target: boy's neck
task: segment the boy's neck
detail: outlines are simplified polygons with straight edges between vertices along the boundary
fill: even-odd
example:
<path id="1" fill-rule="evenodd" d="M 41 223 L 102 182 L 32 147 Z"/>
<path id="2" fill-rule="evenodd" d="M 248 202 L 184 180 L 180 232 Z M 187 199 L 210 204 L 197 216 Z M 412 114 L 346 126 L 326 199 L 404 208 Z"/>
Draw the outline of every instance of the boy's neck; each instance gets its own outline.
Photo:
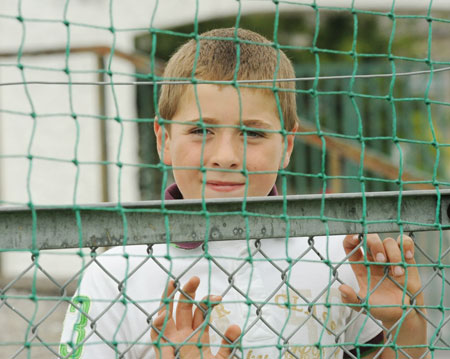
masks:
<path id="1" fill-rule="evenodd" d="M 183 199 L 183 197 L 176 183 L 174 183 L 166 188 L 165 190 L 165 194 L 164 198 L 167 200 Z"/>

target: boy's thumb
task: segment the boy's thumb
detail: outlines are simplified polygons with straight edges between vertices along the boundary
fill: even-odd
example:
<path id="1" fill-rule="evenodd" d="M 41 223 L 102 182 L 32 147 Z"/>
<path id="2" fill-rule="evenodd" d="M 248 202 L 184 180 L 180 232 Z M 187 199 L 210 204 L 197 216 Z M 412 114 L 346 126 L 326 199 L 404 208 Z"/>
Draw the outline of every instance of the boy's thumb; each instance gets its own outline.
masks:
<path id="1" fill-rule="evenodd" d="M 341 296 L 342 302 L 346 304 L 360 304 L 360 300 L 358 299 L 357 294 L 351 287 L 345 284 L 344 284 L 339 287 L 339 289 Z M 360 311 L 361 308 L 358 306 L 354 306 L 352 305 L 351 307 L 353 310 Z"/>

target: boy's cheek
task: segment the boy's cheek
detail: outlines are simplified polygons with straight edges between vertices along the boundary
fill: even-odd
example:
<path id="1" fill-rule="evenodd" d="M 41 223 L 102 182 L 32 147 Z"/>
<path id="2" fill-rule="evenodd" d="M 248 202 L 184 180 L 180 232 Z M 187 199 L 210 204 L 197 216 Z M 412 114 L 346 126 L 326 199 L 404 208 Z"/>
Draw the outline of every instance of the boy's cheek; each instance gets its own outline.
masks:
<path id="1" fill-rule="evenodd" d="M 171 148 L 171 152 L 174 166 L 200 166 L 201 150 L 201 146 L 195 145 L 197 144 L 191 143 L 180 142 Z"/>
<path id="2" fill-rule="evenodd" d="M 254 174 L 249 176 L 248 181 L 249 190 L 248 191 L 249 196 L 267 196 L 270 192 L 274 186 L 277 178 L 277 174 Z"/>

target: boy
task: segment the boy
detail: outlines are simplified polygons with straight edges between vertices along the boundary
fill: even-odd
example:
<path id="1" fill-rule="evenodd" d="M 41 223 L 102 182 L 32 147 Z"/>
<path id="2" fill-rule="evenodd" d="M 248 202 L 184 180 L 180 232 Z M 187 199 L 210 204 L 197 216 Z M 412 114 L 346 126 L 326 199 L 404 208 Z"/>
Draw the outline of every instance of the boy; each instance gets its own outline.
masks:
<path id="1" fill-rule="evenodd" d="M 380 240 L 376 234 L 366 236 L 368 254 L 362 255 L 359 236 L 350 235 L 346 237 L 288 238 L 239 241 L 207 242 L 205 246 L 182 244 L 176 247 L 166 245 L 123 247 L 116 248 L 99 257 L 86 271 L 66 317 L 60 351 L 65 356 L 80 358 L 174 358 L 175 349 L 166 343 L 195 343 L 180 346 L 181 358 L 226 358 L 233 348 L 226 343 L 236 341 L 238 357 L 251 359 L 286 358 L 329 358 L 380 357 L 384 358 L 421 357 L 426 349 L 406 347 L 426 344 L 426 322 L 417 311 L 408 309 L 410 293 L 418 306 L 424 304 L 417 267 L 401 267 L 403 257 L 407 265 L 414 265 L 414 246 L 410 238 Z M 208 83 L 194 85 L 166 85 L 162 87 L 155 130 L 161 162 L 173 169 L 175 184 L 166 190 L 166 199 L 190 199 L 276 195 L 275 183 L 278 171 L 288 165 L 293 149 L 297 120 L 293 82 L 278 82 L 274 85 L 270 78 L 295 78 L 289 59 L 261 36 L 247 30 L 217 29 L 201 35 L 199 41 L 191 40 L 179 49 L 169 61 L 164 74 L 164 78 L 194 78 L 205 81 L 270 80 L 256 88 Z M 173 300 L 179 280 L 185 282 L 174 316 Z M 388 267 L 391 275 L 399 285 L 385 278 L 384 263 L 399 263 Z M 204 299 L 192 314 L 192 301 L 196 294 Z M 365 266 L 357 263 L 365 260 L 378 263 Z M 347 259 L 355 263 L 334 267 Z M 363 309 L 370 303 L 370 315 Z M 384 342 L 393 348 L 381 348 Z M 163 291 L 163 302 L 158 299 Z"/>

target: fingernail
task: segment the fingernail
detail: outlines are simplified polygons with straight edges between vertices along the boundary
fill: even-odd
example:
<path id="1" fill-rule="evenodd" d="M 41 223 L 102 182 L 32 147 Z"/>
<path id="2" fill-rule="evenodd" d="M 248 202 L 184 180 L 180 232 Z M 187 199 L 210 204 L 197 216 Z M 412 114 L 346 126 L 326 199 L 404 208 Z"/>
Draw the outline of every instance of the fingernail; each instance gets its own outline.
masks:
<path id="1" fill-rule="evenodd" d="M 386 260 L 386 259 L 383 253 L 380 252 L 376 254 L 376 261 L 379 262 L 385 262 Z"/>
<path id="2" fill-rule="evenodd" d="M 406 250 L 405 256 L 407 259 L 411 259 L 413 258 L 413 254 L 412 251 L 408 250 L 407 252 Z"/>
<path id="3" fill-rule="evenodd" d="M 340 293 L 343 298 L 348 298 L 348 297 L 345 293 L 341 291 Z"/>
<path id="4" fill-rule="evenodd" d="M 394 275 L 398 276 L 402 276 L 404 274 L 404 270 L 403 268 L 399 266 L 395 266 L 394 269 Z"/>

